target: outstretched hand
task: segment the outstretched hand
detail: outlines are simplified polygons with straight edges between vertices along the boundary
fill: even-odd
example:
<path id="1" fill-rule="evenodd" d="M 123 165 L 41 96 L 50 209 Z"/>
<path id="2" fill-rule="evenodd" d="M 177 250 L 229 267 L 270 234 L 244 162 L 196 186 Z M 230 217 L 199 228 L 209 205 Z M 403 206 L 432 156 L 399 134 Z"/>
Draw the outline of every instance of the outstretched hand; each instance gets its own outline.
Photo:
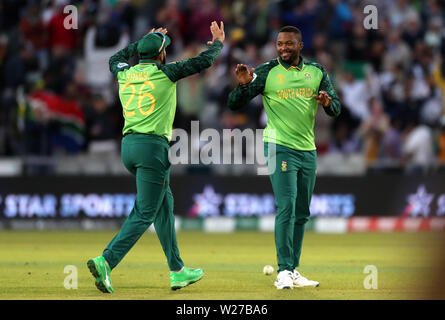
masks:
<path id="1" fill-rule="evenodd" d="M 223 43 L 225 39 L 224 24 L 221 20 L 220 25 L 219 27 L 215 20 L 211 24 L 210 29 L 212 36 L 212 41 L 207 42 L 208 46 L 212 44 L 217 40 Z"/>
<path id="2" fill-rule="evenodd" d="M 319 91 L 319 95 L 313 95 L 314 99 L 321 105 L 324 107 L 328 107 L 331 105 L 332 99 L 325 91 Z"/>
<path id="3" fill-rule="evenodd" d="M 255 69 L 253 68 L 249 71 L 246 65 L 242 64 L 237 64 L 235 71 L 236 76 L 238 81 L 240 85 L 245 85 L 249 83 L 253 80 L 253 74 Z"/>

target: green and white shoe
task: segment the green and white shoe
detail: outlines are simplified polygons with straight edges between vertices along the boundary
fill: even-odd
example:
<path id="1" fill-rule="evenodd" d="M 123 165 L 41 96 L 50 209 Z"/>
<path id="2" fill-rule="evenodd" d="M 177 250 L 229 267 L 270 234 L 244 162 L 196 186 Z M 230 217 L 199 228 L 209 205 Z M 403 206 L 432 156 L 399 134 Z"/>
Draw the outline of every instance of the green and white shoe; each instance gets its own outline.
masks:
<path id="1" fill-rule="evenodd" d="M 171 272 L 170 275 L 171 289 L 174 290 L 180 289 L 185 287 L 198 281 L 203 277 L 204 273 L 202 269 L 195 269 L 184 267 L 182 271 L 178 273 L 179 272 Z"/>
<path id="2" fill-rule="evenodd" d="M 114 291 L 111 281 L 110 274 L 111 270 L 107 262 L 102 255 L 101 256 L 88 260 L 87 265 L 91 273 L 95 278 L 95 284 L 98 289 L 99 290 L 104 293 L 113 293 Z"/>

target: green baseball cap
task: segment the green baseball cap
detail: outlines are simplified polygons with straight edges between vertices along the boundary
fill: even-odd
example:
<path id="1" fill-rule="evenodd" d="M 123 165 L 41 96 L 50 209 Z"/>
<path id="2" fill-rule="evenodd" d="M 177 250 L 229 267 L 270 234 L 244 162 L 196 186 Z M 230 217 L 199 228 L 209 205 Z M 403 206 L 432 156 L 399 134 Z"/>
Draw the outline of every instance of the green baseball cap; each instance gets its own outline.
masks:
<path id="1" fill-rule="evenodd" d="M 138 41 L 137 47 L 137 51 L 141 57 L 153 58 L 158 56 L 163 50 L 166 47 L 172 42 L 169 37 L 160 32 L 153 32 L 146 35 Z"/>

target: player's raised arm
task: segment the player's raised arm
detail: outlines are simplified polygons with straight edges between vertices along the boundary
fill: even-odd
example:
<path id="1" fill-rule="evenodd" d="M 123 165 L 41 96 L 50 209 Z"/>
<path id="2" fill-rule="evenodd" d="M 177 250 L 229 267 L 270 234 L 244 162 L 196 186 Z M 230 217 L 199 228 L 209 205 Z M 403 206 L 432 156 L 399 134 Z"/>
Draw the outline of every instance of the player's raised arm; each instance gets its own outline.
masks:
<path id="1" fill-rule="evenodd" d="M 130 65 L 128 61 L 131 57 L 137 54 L 137 42 L 134 42 L 129 45 L 112 56 L 109 60 L 109 68 L 112 73 L 116 77 L 119 72 L 130 68 Z"/>
<path id="2" fill-rule="evenodd" d="M 222 21 L 219 26 L 214 20 L 210 26 L 210 30 L 212 35 L 212 40 L 207 43 L 209 45 L 208 49 L 204 51 L 197 56 L 193 58 L 178 62 L 170 63 L 162 67 L 162 69 L 169 79 L 174 82 L 191 75 L 198 73 L 211 66 L 219 55 L 223 46 L 223 43 L 225 39 L 224 26 Z"/>

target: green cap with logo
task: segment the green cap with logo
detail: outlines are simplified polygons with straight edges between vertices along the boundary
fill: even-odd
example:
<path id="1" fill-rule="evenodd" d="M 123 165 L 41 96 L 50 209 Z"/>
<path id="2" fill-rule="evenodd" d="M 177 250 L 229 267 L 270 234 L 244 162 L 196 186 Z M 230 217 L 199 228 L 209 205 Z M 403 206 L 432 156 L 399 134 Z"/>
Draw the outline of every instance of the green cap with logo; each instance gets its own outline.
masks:
<path id="1" fill-rule="evenodd" d="M 141 57 L 154 58 L 158 56 L 171 42 L 170 38 L 166 35 L 160 32 L 153 32 L 146 35 L 138 41 L 137 47 L 137 51 Z"/>

